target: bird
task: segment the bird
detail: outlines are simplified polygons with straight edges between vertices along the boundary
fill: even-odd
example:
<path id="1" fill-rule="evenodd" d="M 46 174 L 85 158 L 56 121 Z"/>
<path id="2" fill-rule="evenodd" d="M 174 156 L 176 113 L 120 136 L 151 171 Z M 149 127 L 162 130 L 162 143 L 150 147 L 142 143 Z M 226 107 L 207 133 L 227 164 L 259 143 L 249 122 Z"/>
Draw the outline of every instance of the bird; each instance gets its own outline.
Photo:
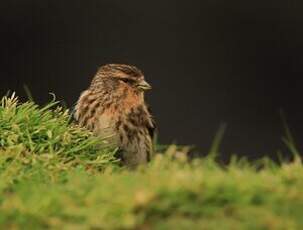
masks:
<path id="1" fill-rule="evenodd" d="M 155 134 L 156 125 L 153 117 L 151 114 L 150 108 L 145 101 L 145 92 L 153 88 L 145 79 L 143 72 L 135 66 L 123 64 L 107 64 L 100 67 L 93 78 L 89 87 L 82 92 L 76 104 L 74 116 L 79 125 L 93 132 L 96 136 L 107 139 L 110 144 L 118 148 L 120 153 L 120 159 L 123 165 L 134 167 L 148 163 L 152 158 L 154 150 L 153 142 Z"/>

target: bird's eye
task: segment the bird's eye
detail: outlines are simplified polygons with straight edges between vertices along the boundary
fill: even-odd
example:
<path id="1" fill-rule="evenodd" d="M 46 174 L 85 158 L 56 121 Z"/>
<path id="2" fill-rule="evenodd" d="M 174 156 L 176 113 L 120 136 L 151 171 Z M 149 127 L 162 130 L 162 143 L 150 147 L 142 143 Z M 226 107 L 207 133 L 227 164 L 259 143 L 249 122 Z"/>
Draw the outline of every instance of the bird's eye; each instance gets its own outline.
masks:
<path id="1" fill-rule="evenodd" d="M 125 83 L 130 84 L 134 83 L 134 80 L 126 78 L 121 78 L 120 80 L 124 82 Z"/>

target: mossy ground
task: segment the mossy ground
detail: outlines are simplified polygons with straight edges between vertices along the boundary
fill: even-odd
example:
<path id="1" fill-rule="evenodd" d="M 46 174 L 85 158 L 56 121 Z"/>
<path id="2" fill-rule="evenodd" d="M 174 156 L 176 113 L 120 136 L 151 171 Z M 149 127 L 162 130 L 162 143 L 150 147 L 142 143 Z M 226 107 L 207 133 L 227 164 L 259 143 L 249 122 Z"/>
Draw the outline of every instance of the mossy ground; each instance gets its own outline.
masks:
<path id="1" fill-rule="evenodd" d="M 42 108 L 31 102 L 19 103 L 12 97 L 2 99 L 0 107 L 0 229 L 181 229 L 303 229 L 303 168 L 300 157 L 296 156 L 292 162 L 276 164 L 267 159 L 257 163 L 250 163 L 244 160 L 233 160 L 227 165 L 223 166 L 216 163 L 212 154 L 208 157 L 188 161 L 185 152 L 173 145 L 166 149 L 164 153 L 157 155 L 149 165 L 140 167 L 135 170 L 129 170 L 120 166 L 115 158 L 115 150 L 107 147 L 105 142 L 95 137 L 89 132 L 78 127 L 71 122 L 67 111 L 59 107 L 53 102 Z"/>

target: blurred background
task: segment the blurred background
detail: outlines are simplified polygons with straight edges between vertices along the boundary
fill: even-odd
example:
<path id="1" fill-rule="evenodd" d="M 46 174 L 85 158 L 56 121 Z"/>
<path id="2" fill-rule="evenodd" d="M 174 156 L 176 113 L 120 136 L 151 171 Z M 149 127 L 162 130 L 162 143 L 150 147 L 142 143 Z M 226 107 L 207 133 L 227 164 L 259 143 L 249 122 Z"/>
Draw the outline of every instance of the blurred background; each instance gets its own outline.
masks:
<path id="1" fill-rule="evenodd" d="M 160 132 L 161 143 L 195 144 L 205 154 L 208 150 L 220 124 L 225 123 L 227 127 L 221 147 L 222 158 L 227 158 L 232 154 L 245 155 L 252 159 L 265 155 L 275 157 L 278 150 L 286 151 L 282 139 L 284 131 L 279 111 L 283 110 L 286 115 L 289 126 L 300 150 L 302 150 L 303 126 L 302 94 L 303 52 L 303 1 L 257 0 L 252 1 L 230 0 L 147 1 L 99 0 L 82 1 L 78 0 L 2 0 L 0 4 L 1 11 L 0 20 L 0 69 L 1 83 L 0 92 L 2 96 L 9 90 L 16 91 L 21 98 L 25 99 L 24 84 L 29 87 L 35 100 L 42 105 L 51 99 L 49 92 L 55 93 L 58 99 L 66 102 L 71 107 L 76 101 L 79 95 L 88 85 L 98 66 L 108 63 L 123 63 L 136 65 L 144 71 L 148 81 L 153 85 L 154 89 L 147 97 L 157 121 Z"/>

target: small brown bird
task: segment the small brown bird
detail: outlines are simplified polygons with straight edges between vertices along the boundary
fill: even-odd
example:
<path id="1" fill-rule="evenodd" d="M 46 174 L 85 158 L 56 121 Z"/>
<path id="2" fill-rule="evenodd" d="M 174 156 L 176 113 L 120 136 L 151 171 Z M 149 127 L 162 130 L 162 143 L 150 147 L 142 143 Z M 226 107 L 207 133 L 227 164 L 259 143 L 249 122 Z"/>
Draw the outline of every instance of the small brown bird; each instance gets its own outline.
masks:
<path id="1" fill-rule="evenodd" d="M 143 73 L 136 67 L 122 64 L 108 64 L 99 68 L 99 69 L 92 81 L 90 87 L 82 93 L 77 103 L 75 111 L 75 118 L 81 126 L 85 127 L 101 137 L 108 137 L 111 144 L 118 147 L 121 151 L 121 159 L 124 164 L 131 167 L 147 162 L 151 159 L 153 151 L 153 138 L 155 126 L 153 119 L 145 102 L 144 95 L 145 91 L 151 89 L 151 86 L 145 81 Z"/>

